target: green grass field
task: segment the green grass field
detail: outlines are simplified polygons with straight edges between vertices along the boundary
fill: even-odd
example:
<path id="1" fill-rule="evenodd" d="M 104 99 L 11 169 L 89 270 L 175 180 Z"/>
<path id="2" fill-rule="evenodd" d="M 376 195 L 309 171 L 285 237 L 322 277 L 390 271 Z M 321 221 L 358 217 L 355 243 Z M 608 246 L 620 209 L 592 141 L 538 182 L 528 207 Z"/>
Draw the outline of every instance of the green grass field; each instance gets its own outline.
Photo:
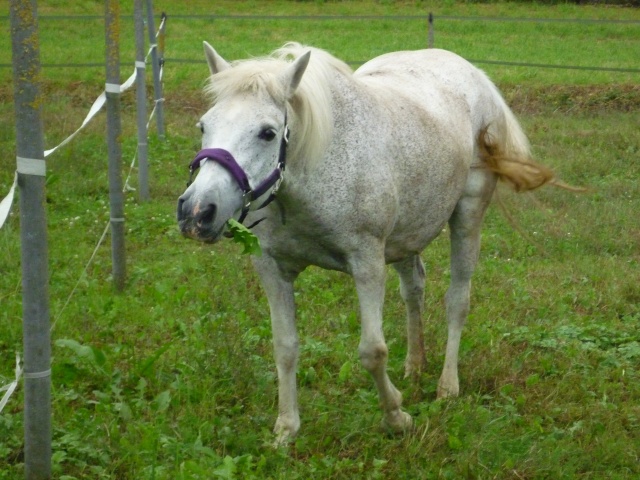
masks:
<path id="1" fill-rule="evenodd" d="M 274 15 L 436 15 L 435 44 L 471 59 L 636 69 L 640 42 L 637 23 L 505 22 L 437 19 L 441 16 L 640 20 L 640 9 L 562 4 L 554 7 L 523 3 L 255 1 L 245 2 L 195 0 L 186 8 L 167 1 L 155 1 L 156 12 L 168 12 L 165 78 L 167 140 L 150 137 L 152 202 L 140 204 L 132 191 L 126 201 L 128 280 L 124 293 L 113 293 L 109 237 L 83 275 L 84 269 L 109 219 L 104 114 L 48 161 L 47 200 L 53 357 L 53 477 L 61 479 L 361 479 L 632 479 L 640 477 L 640 183 L 640 73 L 598 72 L 480 64 L 503 90 L 530 137 L 537 159 L 553 167 L 566 182 L 588 188 L 583 195 L 548 188 L 534 194 L 517 195 L 502 187 L 488 213 L 483 235 L 483 248 L 472 291 L 472 311 L 463 336 L 460 359 L 461 397 L 447 401 L 434 400 L 446 335 L 443 301 L 448 279 L 448 238 L 439 238 L 422 254 L 428 271 L 425 323 L 429 366 L 417 383 L 402 378 L 405 349 L 404 309 L 396 275 L 390 269 L 385 314 L 390 373 L 416 423 L 416 429 L 402 437 L 388 437 L 378 427 L 381 418 L 375 388 L 358 360 L 359 324 L 354 286 L 348 276 L 312 268 L 297 283 L 301 348 L 298 385 L 303 429 L 290 449 L 273 450 L 271 429 L 277 414 L 277 390 L 267 304 L 248 259 L 237 244 L 201 245 L 180 237 L 174 219 L 175 203 L 187 179 L 187 166 L 201 141 L 195 123 L 207 107 L 200 90 L 206 76 L 206 64 L 174 62 L 170 59 L 202 59 L 202 40 L 209 40 L 227 59 L 264 54 L 290 39 L 313 44 L 355 63 L 390 50 L 420 48 L 426 44 L 425 20 L 213 20 L 170 18 L 181 14 Z M 43 68 L 45 144 L 50 148 L 76 129 L 104 84 L 104 68 Z M 0 387 L 12 380 L 16 353 L 23 351 L 18 204 L 0 235 Z M 103 21 L 44 19 L 40 21 L 42 63 L 101 62 L 104 55 Z M 24 478 L 21 387 L 0 415 L 0 480 Z M 11 69 L 0 67 L 0 197 L 9 190 L 15 166 Z M 123 144 L 125 175 L 136 148 L 134 93 L 123 95 Z M 41 15 L 101 15 L 102 3 L 90 1 L 45 3 Z M 122 31 L 123 79 L 133 70 L 133 31 L 125 18 Z M 0 64 L 11 63 L 9 37 L 0 35 Z"/>

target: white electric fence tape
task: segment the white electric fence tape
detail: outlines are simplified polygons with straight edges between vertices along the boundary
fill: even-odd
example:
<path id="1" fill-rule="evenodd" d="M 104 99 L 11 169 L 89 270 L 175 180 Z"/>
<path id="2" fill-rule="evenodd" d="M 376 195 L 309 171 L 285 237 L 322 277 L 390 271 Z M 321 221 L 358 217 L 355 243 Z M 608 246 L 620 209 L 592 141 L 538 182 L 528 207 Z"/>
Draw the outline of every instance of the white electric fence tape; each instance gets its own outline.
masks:
<path id="1" fill-rule="evenodd" d="M 8 402 L 10 397 L 13 393 L 17 387 L 20 378 L 22 374 L 22 369 L 20 365 L 20 357 L 17 352 L 16 357 L 15 379 L 10 383 L 0 388 L 0 393 L 4 391 L 6 392 L 0 401 L 0 414 Z"/>
<path id="2" fill-rule="evenodd" d="M 149 58 L 153 49 L 159 46 L 154 43 L 149 49 L 144 62 L 135 61 L 136 68 L 131 76 L 121 85 L 117 85 L 110 83 L 105 84 L 105 89 L 91 106 L 87 115 L 79 128 L 65 139 L 57 146 L 49 150 L 44 150 L 45 159 L 59 148 L 70 142 L 96 115 L 101 110 L 107 100 L 106 92 L 113 93 L 122 93 L 130 89 L 136 79 L 137 68 L 145 68 L 146 62 Z M 6 197 L 4 197 L 0 203 L 0 229 L 9 215 L 15 194 L 18 177 L 17 172 L 12 184 Z M 38 175 L 45 176 L 46 170 L 46 163 L 42 160 L 32 159 L 35 161 L 41 161 L 42 165 L 34 170 L 43 174 L 37 173 L 31 173 L 29 167 L 25 166 L 23 170 L 20 169 L 20 159 L 18 159 L 18 173 L 23 173 L 29 175 Z M 158 102 L 164 101 L 164 98 L 156 101 L 147 126 L 147 131 Z M 162 80 L 162 75 L 163 69 L 160 67 L 160 80 Z M 155 38 L 157 38 L 160 32 L 159 28 Z M 160 28 L 165 21 L 163 18 Z"/>
<path id="3" fill-rule="evenodd" d="M 13 200 L 14 195 L 17 182 L 18 173 L 16 172 L 14 176 L 14 180 L 12 185 L 8 194 L 0 203 L 0 229 L 8 216 Z"/>
<path id="4" fill-rule="evenodd" d="M 106 84 L 104 92 L 95 100 L 83 122 L 79 128 L 54 148 L 44 151 L 45 158 L 54 152 L 59 148 L 67 144 L 90 122 L 106 103 L 106 92 L 113 93 L 122 93 L 129 89 L 134 84 L 137 73 L 135 69 L 134 72 L 122 85 L 112 84 Z M 46 162 L 42 159 L 25 159 L 17 156 L 17 173 L 33 175 L 45 176 L 46 172 Z M 7 196 L 0 203 L 0 229 L 3 226 L 9 214 L 15 193 L 15 188 L 17 184 L 17 174 Z"/>
<path id="5" fill-rule="evenodd" d="M 86 117 L 80 127 L 66 139 L 57 146 L 44 152 L 44 157 L 48 156 L 62 146 L 66 145 L 73 138 L 90 122 L 106 103 L 106 93 L 122 93 L 129 89 L 134 83 L 136 75 L 135 69 L 134 72 L 122 85 L 112 84 L 105 84 L 105 90 L 95 101 Z"/>
<path id="6" fill-rule="evenodd" d="M 160 33 L 162 30 L 167 17 L 163 15 L 161 23 L 156 32 L 156 39 L 159 37 Z"/>

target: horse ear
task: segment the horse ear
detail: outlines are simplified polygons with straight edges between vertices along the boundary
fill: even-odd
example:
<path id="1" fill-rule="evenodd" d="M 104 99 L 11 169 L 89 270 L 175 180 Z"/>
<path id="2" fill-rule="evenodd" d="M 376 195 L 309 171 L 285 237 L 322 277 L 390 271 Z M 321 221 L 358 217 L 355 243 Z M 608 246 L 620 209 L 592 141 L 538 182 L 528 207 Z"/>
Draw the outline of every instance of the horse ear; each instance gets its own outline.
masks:
<path id="1" fill-rule="evenodd" d="M 230 68 L 230 64 L 223 59 L 208 42 L 204 41 L 203 43 L 206 61 L 207 61 L 211 74 L 214 75 L 228 68 Z"/>
<path id="2" fill-rule="evenodd" d="M 308 65 L 311 53 L 311 51 L 309 51 L 298 57 L 292 64 L 288 66 L 282 77 L 284 84 L 287 89 L 287 98 L 289 99 L 294 95 L 295 91 L 299 85 L 303 75 Z"/>

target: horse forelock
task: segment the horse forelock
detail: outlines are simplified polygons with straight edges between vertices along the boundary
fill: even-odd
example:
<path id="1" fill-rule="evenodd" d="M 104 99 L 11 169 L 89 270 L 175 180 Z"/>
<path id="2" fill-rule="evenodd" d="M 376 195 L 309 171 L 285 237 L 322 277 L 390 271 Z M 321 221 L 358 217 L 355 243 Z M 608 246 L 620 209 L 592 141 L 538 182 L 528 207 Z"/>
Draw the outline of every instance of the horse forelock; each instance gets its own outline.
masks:
<path id="1" fill-rule="evenodd" d="M 289 103 L 293 114 L 289 120 L 290 127 L 293 132 L 289 156 L 292 161 L 303 163 L 305 167 L 312 167 L 320 161 L 331 139 L 333 131 L 332 92 L 331 86 L 335 75 L 351 76 L 352 72 L 348 65 L 323 50 L 294 43 L 288 43 L 267 57 L 249 59 L 232 62 L 232 67 L 210 77 L 204 92 L 215 102 L 238 94 L 247 93 L 259 95 L 268 95 L 274 102 L 283 104 L 287 101 L 285 88 L 279 76 L 291 62 L 306 52 L 311 51 L 310 60 L 300 83 Z"/>
<path id="2" fill-rule="evenodd" d="M 224 98 L 228 98 L 238 94 L 249 93 L 259 95 L 265 93 L 277 102 L 285 102 L 285 90 L 277 78 L 278 72 L 287 65 L 283 62 L 278 62 L 271 59 L 252 59 L 233 62 L 232 67 L 209 77 L 208 83 L 205 87 L 205 92 L 214 103 Z"/>

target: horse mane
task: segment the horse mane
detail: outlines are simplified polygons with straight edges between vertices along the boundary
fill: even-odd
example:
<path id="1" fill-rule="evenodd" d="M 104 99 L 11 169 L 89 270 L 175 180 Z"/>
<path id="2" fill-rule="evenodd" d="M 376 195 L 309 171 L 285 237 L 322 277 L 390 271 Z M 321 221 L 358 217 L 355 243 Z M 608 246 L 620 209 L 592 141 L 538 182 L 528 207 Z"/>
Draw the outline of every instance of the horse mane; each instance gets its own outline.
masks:
<path id="1" fill-rule="evenodd" d="M 294 161 L 303 162 L 306 168 L 311 168 L 321 160 L 332 137 L 333 129 L 332 93 L 331 84 L 336 73 L 351 77 L 352 71 L 348 65 L 321 49 L 305 46 L 295 42 L 290 42 L 265 57 L 234 61 L 231 68 L 211 76 L 204 92 L 214 100 L 238 93 L 248 92 L 256 94 L 266 93 L 278 103 L 287 102 L 286 94 L 278 77 L 288 64 L 306 52 L 311 51 L 310 61 L 294 95 L 289 101 L 293 115 L 289 120 L 293 133 L 289 156 Z"/>

